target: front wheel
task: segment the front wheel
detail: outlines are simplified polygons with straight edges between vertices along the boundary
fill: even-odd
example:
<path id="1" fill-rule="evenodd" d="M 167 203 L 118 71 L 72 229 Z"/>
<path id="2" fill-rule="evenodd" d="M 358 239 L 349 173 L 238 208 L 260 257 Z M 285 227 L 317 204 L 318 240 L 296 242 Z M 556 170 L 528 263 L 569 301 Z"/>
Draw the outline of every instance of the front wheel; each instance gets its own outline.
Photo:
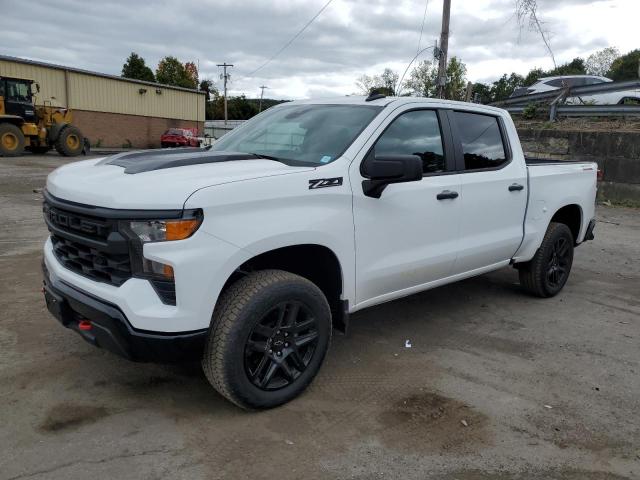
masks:
<path id="1" fill-rule="evenodd" d="M 318 372 L 329 346 L 331 335 L 331 313 L 326 298 L 318 287 L 307 279 L 288 272 L 277 270 L 263 270 L 251 273 L 230 286 L 222 295 L 214 312 L 202 363 L 205 374 L 215 389 L 226 398 L 242 408 L 249 409 L 262 409 L 275 407 L 291 400 L 303 392 Z"/>
<path id="2" fill-rule="evenodd" d="M 23 152 L 25 144 L 25 138 L 20 128 L 10 123 L 0 123 L 0 156 L 11 157 L 21 155 Z"/>
<path id="3" fill-rule="evenodd" d="M 556 295 L 564 286 L 570 274 L 573 259 L 574 239 L 571 231 L 566 224 L 552 222 L 549 226 L 540 247 L 531 261 L 518 265 L 520 282 L 527 291 L 539 297 L 551 297 Z"/>

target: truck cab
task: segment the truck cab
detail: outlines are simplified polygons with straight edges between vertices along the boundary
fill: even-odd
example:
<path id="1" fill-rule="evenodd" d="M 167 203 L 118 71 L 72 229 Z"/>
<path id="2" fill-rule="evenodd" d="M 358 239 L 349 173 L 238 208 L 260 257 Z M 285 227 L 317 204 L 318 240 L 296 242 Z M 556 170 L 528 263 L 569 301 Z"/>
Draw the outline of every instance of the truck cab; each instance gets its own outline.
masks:
<path id="1" fill-rule="evenodd" d="M 221 138 L 211 147 L 127 153 L 65 165 L 48 176 L 43 214 L 51 234 L 44 247 L 45 297 L 49 309 L 61 323 L 95 345 L 136 361 L 161 361 L 198 358 L 214 389 L 242 408 L 257 409 L 281 405 L 299 395 L 313 379 L 325 357 L 333 330 L 346 330 L 349 314 L 381 303 L 511 265 L 516 267 L 524 291 L 542 298 L 559 294 L 569 277 L 575 246 L 593 237 L 597 165 L 593 163 L 526 161 L 509 113 L 493 107 L 434 99 L 378 97 L 299 101 L 272 107 Z"/>
<path id="2" fill-rule="evenodd" d="M 36 122 L 36 114 L 34 104 L 32 88 L 35 83 L 31 80 L 21 79 L 6 77 L 0 77 L 0 103 L 4 103 L 4 114 L 16 116 L 22 118 L 26 122 Z"/>

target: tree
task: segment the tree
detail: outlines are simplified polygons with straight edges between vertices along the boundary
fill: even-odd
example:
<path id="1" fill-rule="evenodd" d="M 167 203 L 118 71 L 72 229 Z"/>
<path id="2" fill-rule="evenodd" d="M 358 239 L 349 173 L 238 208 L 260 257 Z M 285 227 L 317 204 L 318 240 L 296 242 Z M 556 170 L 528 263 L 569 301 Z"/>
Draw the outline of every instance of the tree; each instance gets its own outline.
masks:
<path id="1" fill-rule="evenodd" d="M 620 53 L 618 49 L 614 47 L 608 47 L 596 52 L 595 52 L 587 57 L 586 65 L 587 74 L 605 76 L 610 69 L 613 63 L 620 55 Z"/>
<path id="2" fill-rule="evenodd" d="M 198 77 L 198 72 L 199 74 L 196 64 L 193 62 L 186 62 L 184 65 L 185 70 L 187 77 L 191 80 L 193 87 L 191 88 L 197 88 L 199 80 Z"/>
<path id="3" fill-rule="evenodd" d="M 474 84 L 472 92 L 474 100 L 476 98 L 478 102 L 484 104 L 490 103 L 494 101 L 492 95 L 491 86 L 479 82 Z"/>
<path id="4" fill-rule="evenodd" d="M 363 95 L 368 95 L 381 93 L 388 96 L 392 96 L 396 94 L 396 86 L 400 75 L 389 68 L 385 68 L 382 74 L 371 76 L 365 74 L 358 78 L 356 82 L 356 85 L 360 90 Z"/>
<path id="5" fill-rule="evenodd" d="M 517 88 L 525 85 L 525 79 L 520 75 L 516 73 L 511 73 L 508 77 L 506 73 L 499 79 L 492 84 L 491 91 L 491 101 L 494 102 L 503 100 L 509 97 L 513 92 Z"/>
<path id="6" fill-rule="evenodd" d="M 614 61 L 607 75 L 607 76 L 615 81 L 632 80 L 640 78 L 640 49 L 636 49 L 626 54 L 621 56 Z"/>
<path id="7" fill-rule="evenodd" d="M 543 28 L 543 22 L 539 19 L 537 11 L 537 0 L 516 0 L 516 17 L 521 30 L 527 22 L 529 29 L 539 33 L 552 60 L 555 69 L 556 66 L 556 60 L 550 44 L 549 32 Z"/>
<path id="8" fill-rule="evenodd" d="M 171 56 L 166 56 L 159 63 L 156 72 L 156 80 L 160 83 L 186 88 L 196 89 L 197 85 L 197 81 L 194 81 L 192 74 L 188 72 L 184 65 L 175 57 Z"/>
<path id="9" fill-rule="evenodd" d="M 211 96 L 217 97 L 219 94 L 217 88 L 214 86 L 212 81 L 207 79 L 200 81 L 199 90 L 205 92 L 207 102 L 211 101 Z"/>
<path id="10" fill-rule="evenodd" d="M 549 71 L 544 73 L 544 76 L 552 76 L 575 75 L 583 75 L 587 73 L 586 69 L 585 60 L 579 57 L 576 57 L 570 62 L 561 65 Z"/>
<path id="11" fill-rule="evenodd" d="M 122 77 L 127 78 L 151 82 L 155 82 L 155 78 L 151 69 L 146 64 L 144 59 L 134 52 L 131 53 L 125 62 L 122 68 Z"/>
<path id="12" fill-rule="evenodd" d="M 435 97 L 437 89 L 436 82 L 438 66 L 433 61 L 423 60 L 412 70 L 407 81 L 403 85 L 408 89 L 411 95 L 423 97 Z"/>
<path id="13" fill-rule="evenodd" d="M 465 99 L 466 89 L 467 84 L 466 77 L 466 65 L 460 61 L 457 57 L 453 56 L 449 61 L 446 70 L 447 82 L 445 86 L 445 98 L 452 100 L 459 100 L 461 101 Z"/>

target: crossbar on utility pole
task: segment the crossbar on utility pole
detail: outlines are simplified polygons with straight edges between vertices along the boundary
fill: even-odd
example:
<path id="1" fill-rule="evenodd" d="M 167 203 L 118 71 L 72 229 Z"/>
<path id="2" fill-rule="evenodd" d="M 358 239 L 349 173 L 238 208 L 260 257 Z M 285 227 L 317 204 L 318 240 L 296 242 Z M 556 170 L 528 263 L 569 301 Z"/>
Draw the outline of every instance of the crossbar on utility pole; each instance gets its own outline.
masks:
<path id="1" fill-rule="evenodd" d="M 446 72 L 449 34 L 451 0 L 444 0 L 440 43 L 438 77 L 437 81 L 438 85 L 438 98 L 444 98 L 446 82 Z"/>
<path id="2" fill-rule="evenodd" d="M 264 90 L 269 88 L 270 87 L 264 85 L 259 87 L 261 89 L 261 93 L 259 105 L 259 112 L 261 112 L 262 106 L 263 97 L 264 93 Z"/>
<path id="3" fill-rule="evenodd" d="M 223 64 L 217 64 L 218 67 L 223 67 L 223 73 L 221 77 L 224 83 L 224 123 L 226 127 L 228 119 L 227 98 L 227 84 L 229 77 L 230 79 L 230 74 L 227 74 L 227 67 L 233 67 L 233 64 L 228 64 L 227 65 L 225 61 Z"/>

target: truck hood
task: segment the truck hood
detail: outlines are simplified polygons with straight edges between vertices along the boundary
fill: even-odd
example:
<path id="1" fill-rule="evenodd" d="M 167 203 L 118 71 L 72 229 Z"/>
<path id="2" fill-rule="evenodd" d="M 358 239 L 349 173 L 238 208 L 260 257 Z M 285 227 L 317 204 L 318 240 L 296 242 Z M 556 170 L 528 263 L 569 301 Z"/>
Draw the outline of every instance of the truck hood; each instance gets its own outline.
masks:
<path id="1" fill-rule="evenodd" d="M 192 160 L 174 156 L 170 162 L 160 160 L 154 165 L 150 164 L 149 156 L 139 163 L 135 163 L 136 156 L 117 155 L 108 157 L 76 162 L 58 168 L 48 176 L 46 184 L 47 191 L 57 198 L 83 204 L 109 208 L 132 209 L 173 209 L 182 208 L 187 198 L 197 190 L 211 186 L 260 178 L 313 171 L 313 167 L 290 166 L 276 161 L 256 158 L 245 154 L 241 156 L 210 152 L 211 161 L 203 161 L 202 155 L 188 155 L 192 152 L 185 152 Z"/>

